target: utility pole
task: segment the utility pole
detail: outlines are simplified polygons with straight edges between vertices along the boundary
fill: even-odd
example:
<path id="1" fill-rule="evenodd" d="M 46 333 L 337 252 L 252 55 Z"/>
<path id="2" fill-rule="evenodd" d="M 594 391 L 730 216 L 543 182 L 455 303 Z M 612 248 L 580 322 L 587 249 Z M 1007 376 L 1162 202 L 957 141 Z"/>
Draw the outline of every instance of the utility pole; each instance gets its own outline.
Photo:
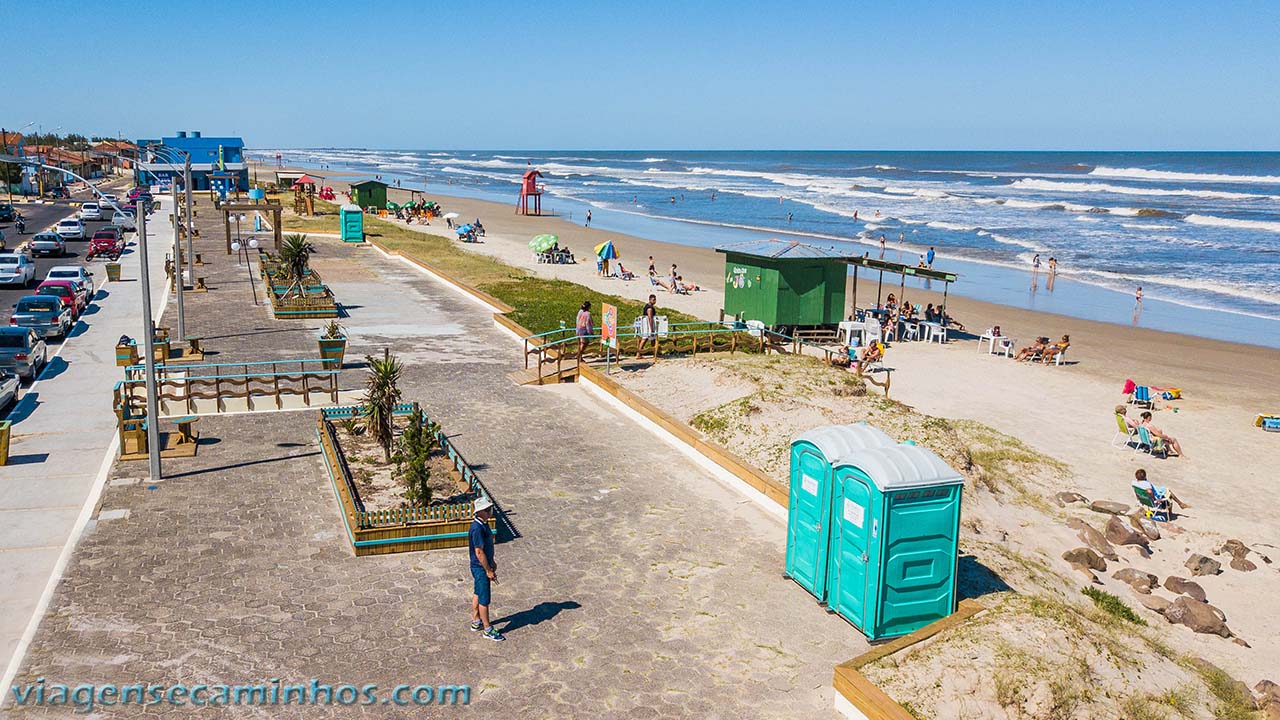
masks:
<path id="1" fill-rule="evenodd" d="M 9 154 L 7 135 L 7 131 L 0 127 L 0 151 L 4 154 Z M 12 189 L 12 184 L 9 180 L 9 169 L 6 164 L 4 176 L 8 193 L 8 203 L 11 207 L 13 200 Z M 18 167 L 21 171 L 21 166 Z"/>
<path id="2" fill-rule="evenodd" d="M 180 339 L 185 340 L 185 314 L 183 300 L 183 295 L 185 282 L 183 272 L 183 252 L 181 238 L 178 233 L 181 223 L 178 209 L 177 178 L 176 174 L 171 171 L 170 178 L 172 205 L 172 216 L 175 233 L 173 246 L 174 250 L 174 279 L 176 291 L 178 318 L 178 335 Z M 190 226 L 185 229 L 189 238 Z"/>
<path id="3" fill-rule="evenodd" d="M 154 330 L 148 264 L 146 213 L 145 208 L 140 204 L 137 213 L 138 244 L 140 259 L 140 278 L 143 296 L 143 313 L 144 335 L 141 341 L 145 346 L 145 379 L 147 412 L 146 417 L 149 469 L 150 481 L 162 480 L 160 459 L 159 416 L 155 369 Z"/>

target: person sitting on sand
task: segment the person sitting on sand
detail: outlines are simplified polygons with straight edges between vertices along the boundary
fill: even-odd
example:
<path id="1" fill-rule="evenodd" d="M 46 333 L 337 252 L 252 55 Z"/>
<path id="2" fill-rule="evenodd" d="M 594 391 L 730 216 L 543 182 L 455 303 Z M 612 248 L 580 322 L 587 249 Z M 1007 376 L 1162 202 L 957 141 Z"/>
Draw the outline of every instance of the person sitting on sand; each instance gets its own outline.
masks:
<path id="1" fill-rule="evenodd" d="M 1159 428 L 1152 423 L 1152 413 L 1149 411 L 1144 411 L 1140 416 L 1141 419 L 1140 426 L 1145 427 L 1150 435 L 1157 437 L 1163 440 L 1167 446 L 1171 447 L 1179 457 L 1185 457 L 1183 452 L 1177 439 L 1165 433 Z"/>
<path id="2" fill-rule="evenodd" d="M 689 283 L 684 283 L 682 276 L 677 275 L 674 280 L 680 292 L 687 293 L 702 290 L 698 285 Z"/>
<path id="3" fill-rule="evenodd" d="M 1049 339 L 1046 337 L 1037 337 L 1035 341 L 1032 345 L 1025 347 L 1018 351 L 1014 359 L 1018 361 L 1026 361 L 1034 356 L 1042 353 L 1049 344 Z"/>
<path id="4" fill-rule="evenodd" d="M 1064 352 L 1070 345 L 1069 335 L 1064 334 L 1059 342 L 1045 348 L 1041 357 L 1041 362 L 1046 365 L 1053 361 L 1059 355 Z"/>
<path id="5" fill-rule="evenodd" d="M 650 274 L 650 278 L 652 283 L 667 290 L 669 292 L 673 291 L 673 289 L 669 282 L 657 276 L 656 272 L 651 267 Z"/>
<path id="6" fill-rule="evenodd" d="M 1140 468 L 1135 471 L 1135 478 L 1132 484 L 1133 487 L 1142 489 L 1149 493 L 1158 502 L 1163 501 L 1166 505 L 1171 501 L 1179 506 L 1180 509 L 1188 509 L 1190 506 L 1182 501 L 1166 487 L 1160 486 L 1156 486 L 1148 480 L 1146 471 Z"/>

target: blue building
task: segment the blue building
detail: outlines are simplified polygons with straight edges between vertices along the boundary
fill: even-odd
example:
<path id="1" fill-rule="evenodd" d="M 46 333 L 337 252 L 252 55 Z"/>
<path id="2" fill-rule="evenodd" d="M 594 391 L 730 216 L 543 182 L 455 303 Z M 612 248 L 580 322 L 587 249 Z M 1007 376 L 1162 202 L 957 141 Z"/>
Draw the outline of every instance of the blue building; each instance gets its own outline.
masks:
<path id="1" fill-rule="evenodd" d="M 176 136 L 157 139 L 138 139 L 140 159 L 135 169 L 135 182 L 139 184 L 165 184 L 171 176 L 181 177 L 185 154 L 191 155 L 192 190 L 209 190 L 211 184 L 210 173 L 235 175 L 236 187 L 214 187 L 215 190 L 232 191 L 247 191 L 249 187 L 249 174 L 243 154 L 244 142 L 240 137 L 204 137 L 200 131 L 178 131 Z"/>

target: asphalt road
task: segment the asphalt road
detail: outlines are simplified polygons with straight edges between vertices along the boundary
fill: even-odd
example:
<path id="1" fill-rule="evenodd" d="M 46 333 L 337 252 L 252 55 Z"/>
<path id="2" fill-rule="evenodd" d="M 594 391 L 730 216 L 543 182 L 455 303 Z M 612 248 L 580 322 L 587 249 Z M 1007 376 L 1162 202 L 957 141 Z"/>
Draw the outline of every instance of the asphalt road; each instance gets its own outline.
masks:
<path id="1" fill-rule="evenodd" d="M 26 235 L 20 235 L 12 223 L 0 223 L 0 232 L 4 233 L 7 248 L 4 252 L 11 252 L 20 244 L 36 233 L 51 227 L 60 220 L 77 213 L 79 203 L 89 199 L 90 193 L 86 190 L 74 193 L 72 199 L 43 204 L 14 203 L 26 222 Z M 97 261 L 90 263 L 85 261 L 89 243 L 87 238 L 92 237 L 93 232 L 110 222 L 85 222 L 86 240 L 68 240 L 66 257 L 37 257 L 33 259 L 36 264 L 36 279 L 37 283 L 45 278 L 50 268 L 59 265 L 79 265 L 88 267 L 94 275 L 95 290 L 107 281 L 103 261 Z M 34 293 L 34 285 L 30 288 L 11 287 L 7 286 L 0 287 L 0 325 L 7 326 L 14 307 L 22 296 Z M 125 189 L 131 185 L 126 179 L 117 179 L 99 186 L 104 191 L 123 196 Z M 51 358 L 59 349 L 64 340 L 47 340 Z M 27 382 L 19 391 L 19 399 L 25 394 Z M 4 414 L 7 408 L 0 408 L 0 419 Z M 7 203 L 7 196 L 2 200 Z"/>

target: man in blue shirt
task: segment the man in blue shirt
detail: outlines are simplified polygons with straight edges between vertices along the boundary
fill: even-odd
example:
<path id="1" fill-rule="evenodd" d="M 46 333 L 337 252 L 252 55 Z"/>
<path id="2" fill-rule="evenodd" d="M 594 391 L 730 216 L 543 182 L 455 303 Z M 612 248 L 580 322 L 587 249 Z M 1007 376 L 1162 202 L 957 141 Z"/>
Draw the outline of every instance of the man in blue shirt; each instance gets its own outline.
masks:
<path id="1" fill-rule="evenodd" d="M 471 631 L 481 631 L 485 638 L 495 641 L 502 641 L 506 638 L 491 625 L 489 608 L 491 600 L 491 582 L 497 582 L 493 534 L 487 522 L 493 515 L 493 502 L 488 498 L 482 495 L 474 501 L 474 518 L 469 531 L 469 546 L 470 568 L 473 579 L 472 620 L 470 627 Z"/>
<path id="2" fill-rule="evenodd" d="M 935 257 L 935 251 L 933 247 L 930 247 L 926 255 L 926 263 L 927 267 L 931 268 L 933 264 Z"/>

